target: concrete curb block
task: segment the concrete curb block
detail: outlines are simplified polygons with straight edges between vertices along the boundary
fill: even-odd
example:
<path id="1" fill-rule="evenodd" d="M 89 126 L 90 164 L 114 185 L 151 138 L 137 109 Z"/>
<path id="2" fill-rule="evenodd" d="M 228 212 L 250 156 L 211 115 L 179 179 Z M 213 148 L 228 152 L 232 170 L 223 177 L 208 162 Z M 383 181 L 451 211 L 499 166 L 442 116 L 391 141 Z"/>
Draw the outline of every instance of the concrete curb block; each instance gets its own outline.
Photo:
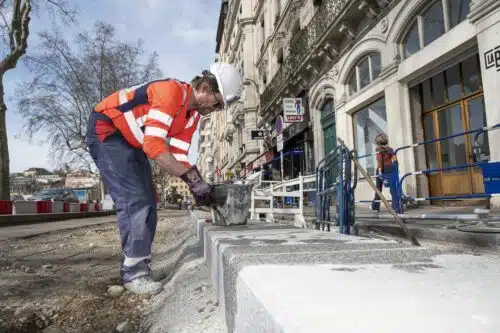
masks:
<path id="1" fill-rule="evenodd" d="M 27 224 L 34 224 L 51 222 L 74 219 L 78 219 L 116 215 L 116 211 L 103 211 L 99 212 L 87 212 L 65 213 L 34 214 L 6 215 L 0 215 L 0 227 L 4 227 L 11 226 Z"/>
<path id="2" fill-rule="evenodd" d="M 493 333 L 500 324 L 500 319 L 493 309 L 500 289 L 485 272 L 500 272 L 499 260 L 484 257 L 445 252 L 441 250 L 417 247 L 393 241 L 342 235 L 336 233 L 295 228 L 291 226 L 253 222 L 243 226 L 218 227 L 205 222 L 203 214 L 195 211 L 191 216 L 203 249 L 205 260 L 209 267 L 212 281 L 220 305 L 224 311 L 228 333 L 287 332 L 353 332 L 382 331 L 389 333 L 401 332 L 411 327 L 413 332 L 426 330 L 431 331 L 437 327 L 449 331 L 464 333 L 479 324 L 472 317 L 462 316 L 460 321 L 455 320 L 458 313 L 467 313 L 467 302 L 447 302 L 446 297 L 458 297 L 472 301 L 488 323 L 481 327 L 484 332 Z M 487 289 L 478 292 L 477 285 L 488 285 Z M 388 321 L 386 315 L 390 307 L 392 319 Z"/>

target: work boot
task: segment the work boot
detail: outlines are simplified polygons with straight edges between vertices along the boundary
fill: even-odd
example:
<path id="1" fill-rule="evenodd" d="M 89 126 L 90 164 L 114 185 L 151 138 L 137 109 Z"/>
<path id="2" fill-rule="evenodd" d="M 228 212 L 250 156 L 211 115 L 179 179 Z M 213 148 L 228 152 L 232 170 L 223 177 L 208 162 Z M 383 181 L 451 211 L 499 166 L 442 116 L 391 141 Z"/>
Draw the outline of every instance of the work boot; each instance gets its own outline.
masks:
<path id="1" fill-rule="evenodd" d="M 163 287 L 160 282 L 156 282 L 149 276 L 142 276 L 124 284 L 124 288 L 135 294 L 146 294 L 155 295 L 161 292 Z"/>

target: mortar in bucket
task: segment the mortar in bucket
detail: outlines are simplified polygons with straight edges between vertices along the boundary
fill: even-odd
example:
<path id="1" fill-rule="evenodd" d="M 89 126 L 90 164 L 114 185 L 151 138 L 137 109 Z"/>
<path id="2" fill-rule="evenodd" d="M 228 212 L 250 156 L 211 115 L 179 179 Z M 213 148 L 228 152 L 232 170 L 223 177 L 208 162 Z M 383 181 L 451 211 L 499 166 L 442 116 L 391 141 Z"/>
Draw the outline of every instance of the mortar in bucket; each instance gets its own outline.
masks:
<path id="1" fill-rule="evenodd" d="M 215 225 L 229 226 L 236 225 L 242 225 L 246 224 L 250 213 L 251 199 L 251 185 L 235 184 L 218 184 L 212 186 L 212 197 L 213 203 L 211 207 L 212 216 L 212 220 Z"/>

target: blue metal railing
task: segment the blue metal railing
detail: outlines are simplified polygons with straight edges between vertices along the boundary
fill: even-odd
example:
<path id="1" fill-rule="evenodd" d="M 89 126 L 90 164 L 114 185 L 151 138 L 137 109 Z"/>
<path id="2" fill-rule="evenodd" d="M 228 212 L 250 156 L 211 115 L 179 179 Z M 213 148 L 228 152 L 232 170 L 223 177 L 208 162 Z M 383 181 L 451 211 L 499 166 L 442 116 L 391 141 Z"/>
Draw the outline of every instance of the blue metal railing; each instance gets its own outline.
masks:
<path id="1" fill-rule="evenodd" d="M 425 175 L 436 172 L 464 169 L 472 167 L 479 167 L 483 169 L 483 174 L 486 165 L 489 165 L 489 170 L 492 169 L 494 171 L 487 171 L 500 175 L 500 163 L 491 163 L 482 159 L 480 146 L 478 140 L 479 135 L 484 134 L 490 131 L 500 128 L 500 123 L 493 126 L 484 127 L 430 140 L 420 142 L 410 145 L 400 147 L 395 150 L 396 157 L 399 151 L 426 145 L 451 139 L 476 133 L 473 141 L 473 149 L 476 158 L 479 162 L 464 164 L 442 168 L 432 168 L 424 170 L 406 173 L 400 177 L 399 170 L 399 164 L 395 162 L 395 170 L 391 176 L 394 179 L 398 179 L 396 186 L 396 190 L 399 195 L 391 200 L 396 200 L 396 204 L 400 212 L 403 213 L 404 202 L 408 200 L 415 201 L 442 200 L 470 199 L 485 198 L 491 197 L 491 194 L 498 193 L 497 186 L 490 185 L 486 193 L 481 193 L 456 195 L 433 196 L 418 198 L 407 198 L 402 190 L 404 180 L 413 175 Z M 367 158 L 376 154 L 376 152 L 359 156 L 358 155 L 357 159 Z M 489 177 L 487 181 L 499 181 L 494 175 L 493 178 Z M 498 165 L 498 171 L 495 170 Z M 370 202 L 366 200 L 362 202 Z"/>
<path id="2" fill-rule="evenodd" d="M 350 234 L 350 228 L 354 221 L 354 195 L 353 190 L 357 182 L 356 177 L 353 177 L 351 158 L 350 151 L 338 145 L 334 150 L 328 153 L 323 159 L 318 162 L 316 169 L 316 229 L 330 231 L 330 225 L 338 224 L 340 233 L 345 234 Z M 331 211 L 332 203 L 335 203 L 335 216 Z"/>

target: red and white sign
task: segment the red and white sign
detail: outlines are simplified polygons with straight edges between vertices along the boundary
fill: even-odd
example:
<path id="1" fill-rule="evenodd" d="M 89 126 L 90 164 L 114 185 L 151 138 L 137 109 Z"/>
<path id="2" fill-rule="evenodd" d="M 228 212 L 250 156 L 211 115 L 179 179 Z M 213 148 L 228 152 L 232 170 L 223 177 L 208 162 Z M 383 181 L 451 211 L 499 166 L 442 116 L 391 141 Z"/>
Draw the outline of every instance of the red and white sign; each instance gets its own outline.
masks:
<path id="1" fill-rule="evenodd" d="M 289 123 L 302 122 L 304 119 L 304 107 L 302 98 L 283 98 L 283 106 L 284 122 Z"/>

